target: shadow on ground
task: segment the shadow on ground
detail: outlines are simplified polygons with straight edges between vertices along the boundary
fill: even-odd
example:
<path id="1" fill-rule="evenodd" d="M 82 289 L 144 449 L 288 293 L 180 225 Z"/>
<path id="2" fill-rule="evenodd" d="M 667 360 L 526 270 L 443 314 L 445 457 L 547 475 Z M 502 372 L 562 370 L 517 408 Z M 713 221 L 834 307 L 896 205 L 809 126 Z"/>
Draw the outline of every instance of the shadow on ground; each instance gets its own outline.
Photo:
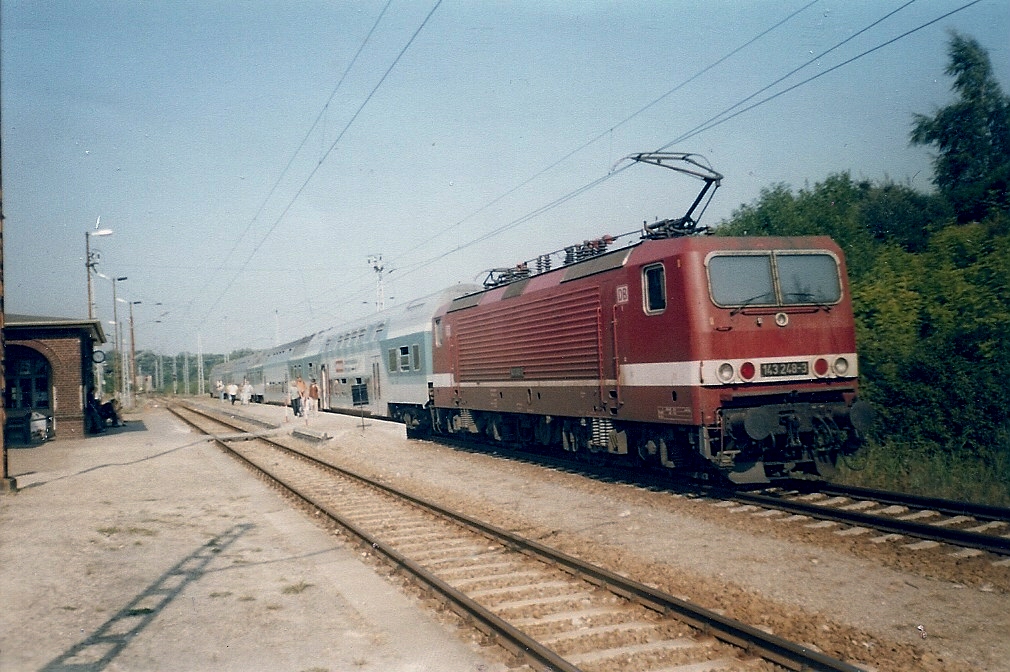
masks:
<path id="1" fill-rule="evenodd" d="M 41 668 L 42 672 L 99 672 L 105 669 L 129 644 L 140 633 L 190 584 L 202 577 L 213 559 L 254 526 L 248 523 L 234 526 L 197 549 L 168 570 L 86 638 Z"/>

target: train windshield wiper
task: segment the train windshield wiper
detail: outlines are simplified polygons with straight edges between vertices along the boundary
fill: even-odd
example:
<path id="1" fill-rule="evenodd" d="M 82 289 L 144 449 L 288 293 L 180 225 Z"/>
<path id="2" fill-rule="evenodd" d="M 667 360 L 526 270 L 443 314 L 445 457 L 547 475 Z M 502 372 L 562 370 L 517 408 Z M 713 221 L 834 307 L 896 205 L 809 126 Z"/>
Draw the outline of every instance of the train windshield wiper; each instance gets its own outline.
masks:
<path id="1" fill-rule="evenodd" d="M 831 307 L 825 303 L 817 300 L 818 297 L 811 293 L 807 292 L 792 292 L 784 294 L 785 299 L 793 298 L 801 300 L 802 302 L 814 305 L 826 312 L 830 312 Z M 794 304 L 794 302 L 786 302 L 790 304 Z"/>
<path id="2" fill-rule="evenodd" d="M 753 302 L 765 297 L 769 297 L 769 292 L 763 292 L 759 294 L 749 298 L 744 301 L 730 312 L 730 316 L 734 316 L 747 307 Z"/>

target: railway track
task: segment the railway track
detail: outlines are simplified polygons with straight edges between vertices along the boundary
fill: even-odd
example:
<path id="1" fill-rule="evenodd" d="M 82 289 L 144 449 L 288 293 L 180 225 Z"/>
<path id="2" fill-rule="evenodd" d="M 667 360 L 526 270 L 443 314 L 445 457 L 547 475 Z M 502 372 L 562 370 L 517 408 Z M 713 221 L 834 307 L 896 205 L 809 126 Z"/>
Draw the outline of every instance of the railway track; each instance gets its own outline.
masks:
<path id="1" fill-rule="evenodd" d="M 953 553 L 963 558 L 989 553 L 996 564 L 1010 566 L 1010 509 L 898 493 L 822 483 L 801 482 L 787 486 L 778 486 L 755 492 L 736 492 L 725 495 L 727 501 L 742 505 L 762 508 L 849 526 L 845 533 L 855 535 L 875 530 L 886 534 L 873 541 L 897 541 L 907 537 L 918 539 L 918 548 L 927 548 L 942 544 L 957 548 Z"/>
<path id="2" fill-rule="evenodd" d="M 532 669 L 562 672 L 631 669 L 652 672 L 701 672 L 707 670 L 751 670 L 770 669 L 855 671 L 859 668 L 728 618 L 543 545 L 334 466 L 309 449 L 299 451 L 254 433 L 260 431 L 232 418 L 227 421 L 194 408 L 175 405 L 172 412 L 201 431 L 216 436 L 221 445 L 347 531 L 374 554 L 381 557 L 451 607 L 460 617 Z"/>
<path id="3" fill-rule="evenodd" d="M 797 521 L 813 519 L 826 526 L 833 524 L 846 527 L 835 531 L 848 537 L 875 531 L 884 535 L 870 538 L 874 543 L 895 542 L 911 538 L 918 540 L 910 544 L 917 550 L 941 545 L 952 547 L 951 554 L 960 557 L 975 557 L 988 553 L 993 564 L 1010 567 L 1010 509 L 998 507 L 813 481 L 799 480 L 752 490 L 744 490 L 705 485 L 689 480 L 672 480 L 668 474 L 632 470 L 625 467 L 574 460 L 551 455 L 498 449 L 492 452 L 538 465 L 584 475 L 593 478 L 630 484 L 649 489 L 710 498 L 720 506 L 739 506 L 744 511 L 779 511 L 795 516 Z M 481 450 L 468 444 L 439 438 L 439 443 L 463 450 Z"/>

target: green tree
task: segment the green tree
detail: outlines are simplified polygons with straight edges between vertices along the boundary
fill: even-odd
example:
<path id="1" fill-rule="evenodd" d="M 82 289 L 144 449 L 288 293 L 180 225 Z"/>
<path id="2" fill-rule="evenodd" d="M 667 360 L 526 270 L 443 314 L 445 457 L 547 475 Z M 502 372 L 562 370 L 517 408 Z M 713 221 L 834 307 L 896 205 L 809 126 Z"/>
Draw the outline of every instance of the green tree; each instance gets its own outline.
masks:
<path id="1" fill-rule="evenodd" d="M 945 199 L 937 195 L 922 194 L 907 186 L 887 182 L 868 191 L 861 209 L 863 226 L 880 241 L 894 243 L 911 252 L 921 252 L 925 250 L 931 234 L 943 226 L 953 215 Z"/>
<path id="2" fill-rule="evenodd" d="M 981 220 L 991 213 L 1008 211 L 1007 181 L 1010 176 L 1010 101 L 994 77 L 989 55 L 977 41 L 952 32 L 948 52 L 951 61 L 944 72 L 955 79 L 952 88 L 959 98 L 930 117 L 916 113 L 910 137 L 913 145 L 934 145 L 938 151 L 933 160 L 935 186 L 951 201 L 961 222 Z"/>
<path id="3" fill-rule="evenodd" d="M 764 190 L 756 203 L 743 205 L 734 212 L 728 221 L 720 224 L 715 231 L 718 235 L 776 235 L 780 236 L 825 235 L 832 237 L 845 250 L 850 276 L 859 277 L 871 267 L 877 244 L 863 220 L 862 206 L 873 189 L 869 182 L 855 183 L 846 172 L 830 175 L 822 182 L 793 194 L 788 186 L 780 184 Z"/>

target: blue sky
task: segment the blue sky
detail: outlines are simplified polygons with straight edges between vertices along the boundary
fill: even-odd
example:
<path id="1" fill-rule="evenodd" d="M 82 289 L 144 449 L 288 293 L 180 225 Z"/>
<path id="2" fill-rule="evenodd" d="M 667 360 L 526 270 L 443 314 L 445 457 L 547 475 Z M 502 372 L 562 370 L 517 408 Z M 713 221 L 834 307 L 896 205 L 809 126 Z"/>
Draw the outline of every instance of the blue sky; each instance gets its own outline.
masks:
<path id="1" fill-rule="evenodd" d="M 98 219 L 115 234 L 93 240 L 105 276 L 127 276 L 118 293 L 135 306 L 137 347 L 171 353 L 261 348 L 365 315 L 374 308 L 377 276 L 367 258 L 381 253 L 386 304 L 414 298 L 584 239 L 633 231 L 645 220 L 682 215 L 701 183 L 649 166 L 635 166 L 535 217 L 528 216 L 609 173 L 623 155 L 661 148 L 844 40 L 852 39 L 749 102 L 755 102 L 960 8 L 971 0 L 830 0 L 613 2 L 261 1 L 142 2 L 83 0 L 56 2 L 1 0 L 5 306 L 8 312 L 73 317 L 87 316 L 84 234 Z M 1010 2 L 984 0 L 667 149 L 701 153 L 725 178 L 702 222 L 712 226 L 777 182 L 801 188 L 838 171 L 930 189 L 929 150 L 907 144 L 913 113 L 929 113 L 953 99 L 945 72 L 949 29 L 974 37 L 988 50 L 1004 92 L 1010 90 Z M 111 281 L 94 279 L 98 316 L 111 334 Z"/>

